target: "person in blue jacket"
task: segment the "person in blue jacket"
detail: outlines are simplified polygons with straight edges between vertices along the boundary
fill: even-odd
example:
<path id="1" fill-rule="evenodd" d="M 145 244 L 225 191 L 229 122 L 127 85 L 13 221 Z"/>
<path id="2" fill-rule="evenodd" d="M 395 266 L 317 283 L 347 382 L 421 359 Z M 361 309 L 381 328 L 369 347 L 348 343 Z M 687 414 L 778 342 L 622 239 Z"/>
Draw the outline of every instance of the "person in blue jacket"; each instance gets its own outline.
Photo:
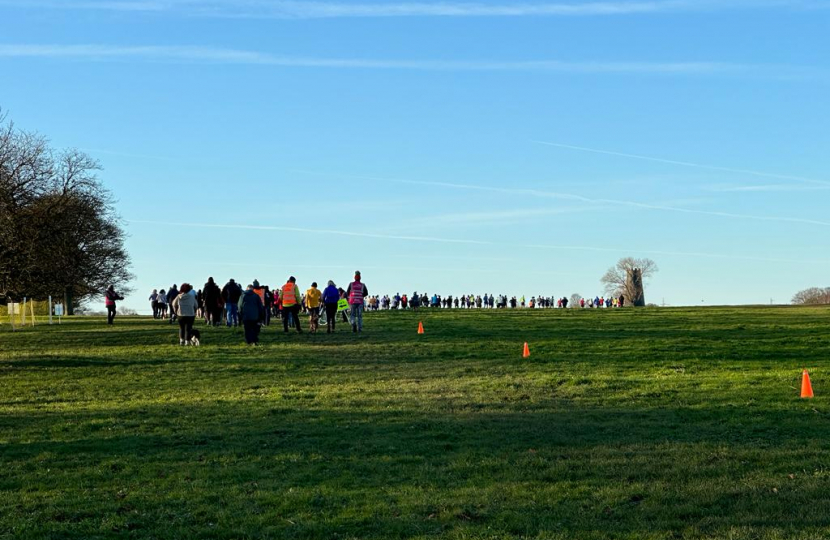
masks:
<path id="1" fill-rule="evenodd" d="M 340 294 L 338 289 L 332 280 L 329 280 L 326 289 L 324 289 L 322 296 L 322 301 L 325 307 L 326 313 L 327 333 L 332 333 L 335 329 L 335 325 L 338 306 L 338 303 L 340 299 Z"/>

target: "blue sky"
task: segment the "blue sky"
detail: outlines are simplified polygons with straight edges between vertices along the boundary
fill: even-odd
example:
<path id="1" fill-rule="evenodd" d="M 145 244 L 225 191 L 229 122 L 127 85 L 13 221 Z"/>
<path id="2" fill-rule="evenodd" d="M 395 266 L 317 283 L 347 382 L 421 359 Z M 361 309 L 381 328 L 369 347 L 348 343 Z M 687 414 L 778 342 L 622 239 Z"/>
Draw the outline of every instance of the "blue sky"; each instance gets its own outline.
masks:
<path id="1" fill-rule="evenodd" d="M 103 163 L 101 177 L 114 193 L 129 236 L 136 291 L 124 304 L 143 311 L 150 289 L 187 281 L 200 285 L 210 276 L 279 285 L 294 274 L 302 286 L 331 279 L 344 285 L 359 267 L 372 293 L 424 292 L 563 296 L 601 294 L 600 277 L 621 256 L 650 257 L 661 267 L 646 289 L 647 301 L 676 305 L 787 302 L 798 289 L 829 284 L 830 133 L 830 2 L 785 0 L 589 2 L 336 2 L 139 0 L 77 1 L 0 0 L 0 65 L 4 74 L 0 105 L 19 126 L 47 134 L 56 146 L 83 148 Z"/>

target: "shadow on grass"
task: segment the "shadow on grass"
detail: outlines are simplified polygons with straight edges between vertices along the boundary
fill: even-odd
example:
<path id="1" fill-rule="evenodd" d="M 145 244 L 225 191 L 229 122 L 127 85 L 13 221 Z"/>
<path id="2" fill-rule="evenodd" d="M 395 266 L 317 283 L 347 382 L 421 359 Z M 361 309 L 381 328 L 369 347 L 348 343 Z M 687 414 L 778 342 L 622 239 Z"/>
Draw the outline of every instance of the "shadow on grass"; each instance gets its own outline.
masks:
<path id="1" fill-rule="evenodd" d="M 724 410 L 573 408 L 501 412 L 463 410 L 452 413 L 406 410 L 362 412 L 315 408 L 313 398 L 298 392 L 273 396 L 264 388 L 250 388 L 251 401 L 189 405 L 174 404 L 59 414 L 3 414 L 0 426 L 7 442 L 0 445 L 5 469 L 0 492 L 26 494 L 27 503 L 19 504 L 6 516 L 38 515 L 43 533 L 56 516 L 74 515 L 75 498 L 83 491 L 97 519 L 127 503 L 141 511 L 135 521 L 144 530 L 162 531 L 165 512 L 171 508 L 185 515 L 181 531 L 208 530 L 209 521 L 229 536 L 270 516 L 274 533 L 302 538 L 349 536 L 384 538 L 467 531 L 467 535 L 534 536 L 554 530 L 573 537 L 641 537 L 690 527 L 708 534 L 731 527 L 782 529 L 830 526 L 830 502 L 826 495 L 828 450 L 819 441 L 827 439 L 830 429 L 810 412 L 762 411 L 733 418 Z"/>

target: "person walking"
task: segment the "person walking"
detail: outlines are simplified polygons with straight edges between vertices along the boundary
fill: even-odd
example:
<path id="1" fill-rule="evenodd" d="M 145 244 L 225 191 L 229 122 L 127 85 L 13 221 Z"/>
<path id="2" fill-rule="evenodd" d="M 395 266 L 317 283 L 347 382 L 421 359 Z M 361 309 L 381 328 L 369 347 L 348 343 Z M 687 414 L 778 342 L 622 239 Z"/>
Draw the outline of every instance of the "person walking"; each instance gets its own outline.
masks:
<path id="1" fill-rule="evenodd" d="M 159 296 L 157 289 L 154 289 L 149 297 L 149 301 L 150 301 L 154 319 L 157 319 L 159 314 L 158 296 Z"/>
<path id="2" fill-rule="evenodd" d="M 209 277 L 202 290 L 207 322 L 209 325 L 218 326 L 221 322 L 222 301 L 221 296 L 221 291 L 214 281 L 213 277 Z"/>
<path id="3" fill-rule="evenodd" d="M 259 295 L 255 293 L 253 285 L 248 285 L 247 290 L 240 296 L 238 307 L 240 316 L 244 327 L 245 339 L 246 343 L 250 345 L 257 346 L 259 341 L 260 326 L 264 319 L 264 305 Z"/>
<path id="4" fill-rule="evenodd" d="M 322 293 L 317 287 L 317 283 L 313 282 L 310 289 L 306 290 L 305 303 L 309 315 L 310 323 L 310 333 L 316 333 L 319 325 L 320 305 L 321 305 Z"/>
<path id="5" fill-rule="evenodd" d="M 187 283 L 183 283 L 180 288 L 178 296 L 174 298 L 171 304 L 171 310 L 177 315 L 179 326 L 179 345 L 190 345 L 193 335 L 193 327 L 195 320 L 198 307 L 198 301 L 195 295 L 191 294 L 192 286 Z"/>
<path id="6" fill-rule="evenodd" d="M 332 333 L 335 329 L 336 318 L 340 296 L 338 289 L 332 280 L 329 280 L 327 286 L 322 295 L 322 301 L 325 306 L 327 330 L 327 333 Z"/>
<path id="7" fill-rule="evenodd" d="M 274 293 L 270 290 L 269 286 L 265 285 L 264 288 L 264 293 L 262 298 L 264 303 L 265 309 L 265 316 L 264 325 L 269 327 L 271 318 L 271 313 L 273 308 L 274 300 Z"/>
<path id="8" fill-rule="evenodd" d="M 368 288 L 362 283 L 360 271 L 355 271 L 354 280 L 347 288 L 346 293 L 351 310 L 351 318 L 353 333 L 362 332 L 362 318 L 365 300 L 368 295 Z"/>
<path id="9" fill-rule="evenodd" d="M 237 327 L 239 323 L 238 303 L 242 293 L 241 288 L 232 277 L 225 285 L 222 290 L 222 297 L 225 302 L 226 314 L 226 322 L 228 328 L 232 326 Z"/>
<path id="10" fill-rule="evenodd" d="M 116 314 L 116 300 L 124 300 L 124 297 L 115 292 L 113 285 L 110 285 L 105 293 L 105 303 L 107 310 L 107 325 L 113 325 Z"/>
<path id="11" fill-rule="evenodd" d="M 302 333 L 299 316 L 300 308 L 300 291 L 296 284 L 296 278 L 291 276 L 281 290 L 281 297 L 283 308 L 283 324 L 285 333 L 289 333 L 289 318 L 293 318 L 293 322 L 298 333 Z"/>
<path id="12" fill-rule="evenodd" d="M 176 284 L 172 284 L 174 285 L 168 290 L 166 295 L 167 305 L 170 306 L 173 300 L 178 296 L 179 292 Z M 175 311 L 171 307 L 169 310 L 169 324 L 173 324 L 176 319 Z"/>
<path id="13" fill-rule="evenodd" d="M 157 297 L 158 311 L 158 319 L 162 320 L 167 318 L 167 314 L 168 306 L 166 297 L 166 293 L 164 289 L 160 289 Z"/>

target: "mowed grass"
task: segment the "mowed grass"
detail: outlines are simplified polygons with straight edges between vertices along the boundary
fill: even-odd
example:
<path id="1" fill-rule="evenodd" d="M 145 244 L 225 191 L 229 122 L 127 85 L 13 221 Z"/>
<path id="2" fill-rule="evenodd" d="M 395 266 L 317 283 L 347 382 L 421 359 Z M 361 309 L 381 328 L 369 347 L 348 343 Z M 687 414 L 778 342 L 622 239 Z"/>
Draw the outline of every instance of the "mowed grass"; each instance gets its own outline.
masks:
<path id="1" fill-rule="evenodd" d="M 0 538 L 31 539 L 82 538 L 352 539 L 440 538 L 463 539 L 666 539 L 670 538 L 809 539 L 830 538 L 830 312 L 825 308 L 767 308 L 467 311 L 368 314 L 363 335 L 283 335 L 274 325 L 264 331 L 260 349 L 243 345 L 240 331 L 202 327 L 203 347 L 178 347 L 174 327 L 150 319 L 120 318 L 111 329 L 100 319 L 65 320 L 61 326 L 39 326 L 12 333 L 7 323 L 0 328 Z M 799 400 L 801 369 L 810 368 L 816 399 Z M 521 359 L 523 342 L 531 344 L 531 359 Z M 418 320 L 424 321 L 426 335 L 416 335 Z"/>

